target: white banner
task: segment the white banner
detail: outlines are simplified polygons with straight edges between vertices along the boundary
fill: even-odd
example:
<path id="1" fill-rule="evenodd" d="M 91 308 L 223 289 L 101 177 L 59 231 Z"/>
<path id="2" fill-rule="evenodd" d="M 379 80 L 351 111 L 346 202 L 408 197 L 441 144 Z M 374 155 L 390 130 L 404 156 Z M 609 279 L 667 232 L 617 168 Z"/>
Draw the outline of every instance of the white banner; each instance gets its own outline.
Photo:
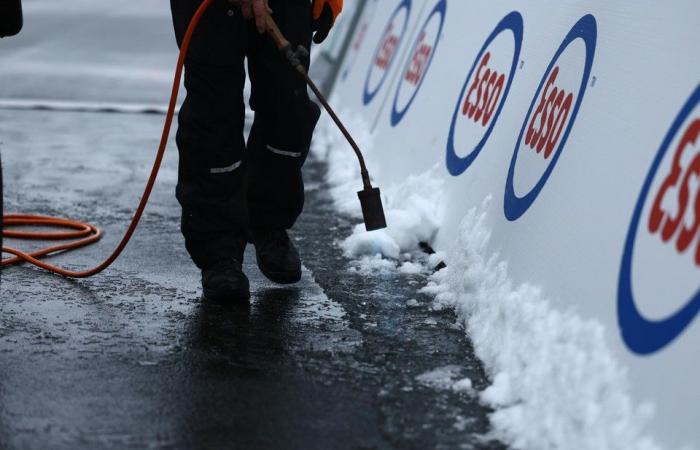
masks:
<path id="1" fill-rule="evenodd" d="M 697 18 L 700 3 L 690 0 L 671 2 L 545 1 L 369 0 L 341 70 L 334 95 L 336 103 L 361 115 L 370 124 L 381 175 L 378 185 L 395 183 L 439 165 L 449 207 L 433 246 L 438 250 L 452 248 L 465 214 L 491 196 L 486 217 L 492 236 L 490 246 L 507 261 L 512 278 L 541 286 L 559 310 L 571 310 L 605 324 L 607 345 L 629 372 L 634 400 L 656 405 L 653 435 L 669 447 L 700 444 L 700 360 L 700 289 L 700 57 Z"/>

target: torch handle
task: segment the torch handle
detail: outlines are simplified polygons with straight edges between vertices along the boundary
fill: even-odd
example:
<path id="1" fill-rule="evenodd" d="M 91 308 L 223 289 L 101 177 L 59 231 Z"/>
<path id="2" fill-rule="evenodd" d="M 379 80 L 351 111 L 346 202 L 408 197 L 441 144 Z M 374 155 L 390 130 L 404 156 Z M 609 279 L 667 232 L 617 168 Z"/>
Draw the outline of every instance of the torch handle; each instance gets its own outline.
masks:
<path id="1" fill-rule="evenodd" d="M 363 184 L 366 189 L 372 189 L 370 178 L 363 155 L 359 147 L 351 135 L 321 92 L 309 76 L 305 67 L 300 58 L 302 51 L 308 58 L 308 51 L 301 46 L 296 52 L 292 47 L 291 43 L 286 39 L 271 15 L 267 15 L 267 33 L 278 49 L 286 58 L 296 71 L 304 78 L 306 82 L 342 133 L 351 146 L 357 157 L 360 165 Z"/>
<path id="2" fill-rule="evenodd" d="M 289 42 L 284 36 L 280 30 L 278 26 L 271 16 L 272 15 L 267 15 L 267 33 L 273 41 L 277 48 L 281 51 L 287 48 L 291 48 L 291 44 Z"/>

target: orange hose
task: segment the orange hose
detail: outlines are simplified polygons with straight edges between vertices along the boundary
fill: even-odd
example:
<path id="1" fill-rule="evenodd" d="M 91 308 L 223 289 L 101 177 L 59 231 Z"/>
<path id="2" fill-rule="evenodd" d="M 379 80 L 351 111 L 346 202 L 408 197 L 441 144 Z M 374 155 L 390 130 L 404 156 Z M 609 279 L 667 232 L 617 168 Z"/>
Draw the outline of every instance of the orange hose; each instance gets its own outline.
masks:
<path id="1" fill-rule="evenodd" d="M 31 226 L 68 228 L 76 231 L 56 232 L 34 232 L 4 231 L 3 236 L 9 238 L 40 240 L 56 240 L 79 239 L 67 243 L 45 248 L 29 253 L 9 247 L 3 247 L 2 251 L 16 256 L 2 260 L 0 267 L 5 267 L 23 262 L 27 262 L 61 276 L 73 278 L 87 278 L 100 273 L 110 266 L 120 255 L 129 242 L 136 229 L 151 195 L 165 152 L 175 111 L 185 59 L 195 30 L 202 16 L 214 0 L 204 0 L 191 20 L 182 42 L 176 69 L 169 106 L 165 120 L 160 143 L 150 176 L 139 204 L 128 228 L 119 244 L 109 257 L 100 264 L 92 269 L 84 271 L 71 271 L 40 261 L 40 258 L 56 253 L 80 248 L 98 241 L 102 234 L 100 230 L 92 225 L 70 220 L 43 216 L 21 215 L 3 215 L 3 225 L 8 226 Z"/>

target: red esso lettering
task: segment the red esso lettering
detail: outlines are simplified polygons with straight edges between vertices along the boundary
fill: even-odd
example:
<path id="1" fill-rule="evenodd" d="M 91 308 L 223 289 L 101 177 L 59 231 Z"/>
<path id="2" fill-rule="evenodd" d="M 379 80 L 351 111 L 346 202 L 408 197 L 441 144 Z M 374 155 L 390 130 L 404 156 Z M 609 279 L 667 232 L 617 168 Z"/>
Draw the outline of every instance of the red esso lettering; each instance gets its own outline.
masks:
<path id="1" fill-rule="evenodd" d="M 419 38 L 418 44 L 412 58 L 408 69 L 405 74 L 405 80 L 414 86 L 418 85 L 424 74 L 429 60 L 432 53 L 432 47 L 424 42 L 426 35 L 425 31 L 423 31 Z"/>
<path id="2" fill-rule="evenodd" d="M 462 111 L 463 115 L 477 123 L 481 123 L 483 127 L 487 126 L 499 102 L 504 86 L 506 76 L 488 67 L 491 53 L 487 52 L 483 57 L 480 63 L 473 81 L 466 96 Z"/>
<path id="3" fill-rule="evenodd" d="M 358 33 L 356 38 L 352 46 L 353 51 L 358 51 L 363 41 L 367 31 L 368 25 L 367 23 L 363 23 L 362 27 Z"/>
<path id="4" fill-rule="evenodd" d="M 382 44 L 381 48 L 375 61 L 376 66 L 383 70 L 387 69 L 391 61 L 397 46 L 399 39 L 399 37 L 393 33 L 393 24 L 391 24 L 388 29 L 384 40 Z"/>
<path id="5" fill-rule="evenodd" d="M 538 153 L 544 149 L 544 158 L 549 159 L 559 140 L 569 115 L 573 102 L 573 94 L 558 88 L 555 84 L 560 70 L 558 66 L 552 71 L 544 89 L 538 106 L 533 115 L 526 134 L 525 144 Z"/>
<path id="6" fill-rule="evenodd" d="M 675 247 L 678 253 L 684 253 L 695 241 L 695 264 L 700 268 L 700 243 L 698 239 L 700 233 L 700 119 L 695 119 L 688 128 L 682 137 L 674 156 L 671 171 L 664 181 L 654 201 L 649 220 L 649 231 L 653 234 L 659 233 L 664 244 L 675 240 Z M 676 190 L 677 203 L 678 207 L 675 215 L 670 212 L 664 210 L 664 200 L 672 190 Z M 683 167 L 684 160 L 691 160 Z M 692 222 L 687 217 L 692 217 Z"/>

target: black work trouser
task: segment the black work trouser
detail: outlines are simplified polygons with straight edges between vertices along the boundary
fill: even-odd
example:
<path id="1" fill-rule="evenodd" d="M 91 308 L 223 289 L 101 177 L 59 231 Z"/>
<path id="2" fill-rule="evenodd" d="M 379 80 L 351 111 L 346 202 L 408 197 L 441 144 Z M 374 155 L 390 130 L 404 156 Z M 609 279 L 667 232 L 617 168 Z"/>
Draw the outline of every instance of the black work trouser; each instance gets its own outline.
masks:
<path id="1" fill-rule="evenodd" d="M 23 18 L 21 0 L 0 0 L 0 38 L 15 35 L 20 32 L 23 24 Z"/>
<path id="2" fill-rule="evenodd" d="M 203 269 L 222 259 L 240 257 L 252 230 L 290 229 L 303 209 L 304 189 L 301 170 L 309 151 L 312 135 L 320 114 L 318 106 L 310 100 L 303 79 L 291 69 L 266 35 L 259 35 L 252 21 L 246 23 L 239 10 L 224 0 L 217 0 L 205 14 L 194 36 L 186 62 L 185 81 L 187 95 L 179 115 L 177 138 L 180 159 L 176 195 L 182 207 L 182 229 L 187 249 L 196 265 Z M 312 38 L 310 0 L 270 0 L 274 19 L 293 46 L 303 45 L 309 50 Z M 177 40 L 180 44 L 191 18 L 199 5 L 200 0 L 170 0 Z M 250 106 L 256 115 L 246 144 L 244 137 L 245 106 L 244 101 L 245 66 L 246 57 L 251 85 Z"/>

